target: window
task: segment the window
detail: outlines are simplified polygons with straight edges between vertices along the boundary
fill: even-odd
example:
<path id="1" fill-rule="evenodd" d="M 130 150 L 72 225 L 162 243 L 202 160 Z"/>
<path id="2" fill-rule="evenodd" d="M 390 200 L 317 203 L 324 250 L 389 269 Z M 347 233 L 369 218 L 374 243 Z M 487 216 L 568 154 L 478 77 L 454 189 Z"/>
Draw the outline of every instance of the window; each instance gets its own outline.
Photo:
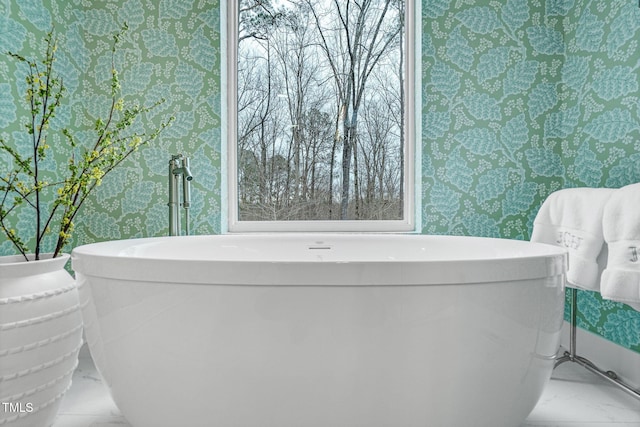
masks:
<path id="1" fill-rule="evenodd" d="M 237 0 L 228 3 L 227 80 L 227 130 L 229 231 L 413 231 L 415 226 L 415 143 L 415 58 L 416 45 L 414 0 Z"/>

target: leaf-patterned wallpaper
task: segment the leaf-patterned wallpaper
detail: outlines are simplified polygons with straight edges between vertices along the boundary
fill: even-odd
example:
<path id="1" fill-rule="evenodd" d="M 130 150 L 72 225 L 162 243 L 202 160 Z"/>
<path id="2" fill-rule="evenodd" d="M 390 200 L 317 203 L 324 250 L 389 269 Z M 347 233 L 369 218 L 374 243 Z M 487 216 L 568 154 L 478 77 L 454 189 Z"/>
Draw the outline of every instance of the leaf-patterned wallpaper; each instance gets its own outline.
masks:
<path id="1" fill-rule="evenodd" d="M 597 1 L 593 0 L 480 0 L 469 2 L 458 0 L 422 0 L 423 160 L 423 233 L 465 234 L 522 239 L 529 239 L 533 221 L 542 202 L 553 191 L 567 187 L 619 187 L 640 181 L 640 52 L 636 33 L 640 26 L 640 8 L 636 0 Z M 640 353 L 640 313 L 622 304 L 601 299 L 598 293 L 579 291 L 579 326 Z"/>
<path id="2" fill-rule="evenodd" d="M 75 130 L 78 136 L 90 138 L 92 125 L 99 116 L 105 117 L 108 105 L 112 37 L 126 21 L 129 28 L 118 47 L 114 62 L 122 83 L 122 94 L 126 101 L 148 105 L 165 97 L 166 102 L 142 118 L 145 123 L 157 125 L 169 116 L 175 116 L 175 121 L 152 145 L 143 148 L 105 179 L 82 209 L 76 221 L 74 244 L 121 238 L 166 235 L 168 226 L 167 189 L 168 162 L 172 154 L 182 153 L 191 157 L 193 170 L 197 171 L 193 183 L 191 221 L 193 233 L 208 234 L 220 232 L 220 21 L 218 0 L 118 0 L 82 1 L 28 0 L 17 2 L 0 0 L 0 51 L 10 50 L 33 58 L 42 49 L 41 36 L 54 26 L 60 41 L 56 68 L 63 78 L 67 91 L 64 104 L 51 128 L 55 131 L 67 127 Z M 7 140 L 19 141 L 25 137 L 21 124 L 25 116 L 22 107 L 24 70 L 16 70 L 16 64 L 3 56 L 0 60 L 0 131 Z M 32 215 L 25 210 L 18 224 L 18 230 L 25 234 L 36 226 Z M 10 244 L 3 241 L 0 245 L 0 253 L 14 253 Z M 58 163 L 64 168 L 67 152 L 62 148 Z M 53 134 L 53 142 L 62 147 L 61 135 Z M 135 130 L 142 130 L 143 122 L 137 122 Z M 51 172 L 55 173 L 55 162 L 50 161 Z M 11 160 L 0 157 L 0 165 Z"/>
<path id="3" fill-rule="evenodd" d="M 422 0 L 422 53 L 423 233 L 462 234 L 529 239 L 534 216 L 546 196 L 557 189 L 576 186 L 617 187 L 640 181 L 640 54 L 637 41 L 640 16 L 637 0 Z M 110 63 L 109 38 L 125 20 L 130 27 L 116 59 L 126 97 L 148 103 L 164 97 L 168 101 L 147 120 L 156 121 L 166 114 L 176 115 L 176 123 L 155 142 L 106 179 L 82 213 L 73 243 L 167 234 L 166 173 L 169 156 L 179 152 L 191 156 L 195 179 L 192 217 L 195 234 L 219 233 L 221 228 L 221 181 L 220 18 L 218 0 L 69 0 L 0 0 L 0 46 L 27 55 L 39 49 L 40 36 L 55 25 L 62 43 L 59 66 L 69 90 L 68 102 L 59 115 L 57 128 L 88 129 L 96 111 L 104 110 Z M 640 352 L 640 313 L 622 304 L 602 300 L 597 293 L 579 292 L 580 326 L 634 351 Z M 12 62 L 0 59 L 0 133 L 20 138 L 20 92 L 13 88 L 18 75 Z M 26 215 L 17 225 L 20 230 L 32 228 L 33 220 Z M 7 242 L 1 242 L 0 254 L 14 252 Z"/>

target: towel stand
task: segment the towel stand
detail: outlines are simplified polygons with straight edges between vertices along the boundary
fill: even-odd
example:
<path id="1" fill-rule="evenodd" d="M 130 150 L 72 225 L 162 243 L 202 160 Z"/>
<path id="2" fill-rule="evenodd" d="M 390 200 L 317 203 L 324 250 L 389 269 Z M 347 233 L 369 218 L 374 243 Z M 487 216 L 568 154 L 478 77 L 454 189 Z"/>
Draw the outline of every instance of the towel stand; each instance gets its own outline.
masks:
<path id="1" fill-rule="evenodd" d="M 586 358 L 576 355 L 577 314 L 577 289 L 571 288 L 571 307 L 570 330 L 570 346 L 569 351 L 565 352 L 563 356 L 557 359 L 554 369 L 564 362 L 573 362 L 582 366 L 591 372 L 617 386 L 636 399 L 640 399 L 640 391 L 633 388 L 618 378 L 617 374 L 612 371 L 603 371 Z"/>

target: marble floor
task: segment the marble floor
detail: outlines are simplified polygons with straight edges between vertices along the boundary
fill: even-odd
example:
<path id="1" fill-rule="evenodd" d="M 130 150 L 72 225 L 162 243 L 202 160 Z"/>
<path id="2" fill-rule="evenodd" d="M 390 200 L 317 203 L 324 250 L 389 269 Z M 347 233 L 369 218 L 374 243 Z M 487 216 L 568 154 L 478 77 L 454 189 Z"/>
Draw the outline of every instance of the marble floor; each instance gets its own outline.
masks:
<path id="1" fill-rule="evenodd" d="M 536 407 L 521 427 L 640 427 L 640 401 L 632 397 L 574 363 L 565 363 L 556 369 L 549 384 Z M 99 427 L 130 426 L 114 404 L 100 378 L 87 351 L 83 349 L 80 356 L 79 366 L 74 375 L 72 388 L 63 400 L 57 420 L 52 427 Z"/>

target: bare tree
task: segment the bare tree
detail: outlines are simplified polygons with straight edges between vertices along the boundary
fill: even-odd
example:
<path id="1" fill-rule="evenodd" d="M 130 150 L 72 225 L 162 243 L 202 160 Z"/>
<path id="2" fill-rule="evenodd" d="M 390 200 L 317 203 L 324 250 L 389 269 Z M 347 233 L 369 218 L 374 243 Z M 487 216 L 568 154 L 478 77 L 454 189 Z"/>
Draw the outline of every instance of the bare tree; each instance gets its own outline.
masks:
<path id="1" fill-rule="evenodd" d="M 378 63 L 388 52 L 388 47 L 394 43 L 400 32 L 400 26 L 391 22 L 389 11 L 392 0 L 363 0 L 359 2 L 352 0 L 333 0 L 334 11 L 337 18 L 328 22 L 325 12 L 317 11 L 318 7 L 309 0 L 306 1 L 314 15 L 325 55 L 331 67 L 337 89 L 342 125 L 341 137 L 343 150 L 342 161 L 342 183 L 340 219 L 348 219 L 348 213 L 352 151 L 356 150 L 358 116 L 367 88 L 367 81 Z M 338 45 L 343 49 L 335 49 Z M 354 180 L 357 184 L 357 175 Z"/>
<path id="2" fill-rule="evenodd" d="M 339 210 L 339 219 L 385 219 L 402 217 L 404 121 L 403 62 L 404 0 L 240 0 L 238 102 L 239 204 L 241 219 L 334 219 L 333 210 Z M 389 206 L 401 207 L 394 212 L 390 211 Z M 341 163 L 336 164 L 341 149 Z"/>

